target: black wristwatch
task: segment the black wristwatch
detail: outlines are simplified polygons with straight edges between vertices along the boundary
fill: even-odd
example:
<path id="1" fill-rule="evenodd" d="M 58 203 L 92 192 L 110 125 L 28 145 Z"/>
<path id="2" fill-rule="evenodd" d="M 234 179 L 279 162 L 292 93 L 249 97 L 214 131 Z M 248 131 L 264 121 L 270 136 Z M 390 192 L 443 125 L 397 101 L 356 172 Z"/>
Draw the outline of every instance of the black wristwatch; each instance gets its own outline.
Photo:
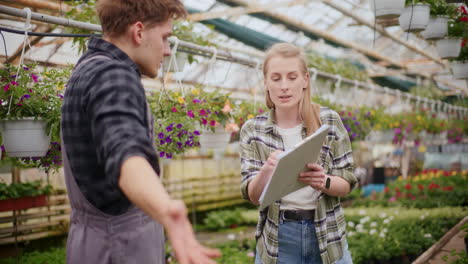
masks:
<path id="1" fill-rule="evenodd" d="M 330 188 L 331 178 L 332 177 L 327 177 L 325 185 L 325 188 L 328 189 Z"/>

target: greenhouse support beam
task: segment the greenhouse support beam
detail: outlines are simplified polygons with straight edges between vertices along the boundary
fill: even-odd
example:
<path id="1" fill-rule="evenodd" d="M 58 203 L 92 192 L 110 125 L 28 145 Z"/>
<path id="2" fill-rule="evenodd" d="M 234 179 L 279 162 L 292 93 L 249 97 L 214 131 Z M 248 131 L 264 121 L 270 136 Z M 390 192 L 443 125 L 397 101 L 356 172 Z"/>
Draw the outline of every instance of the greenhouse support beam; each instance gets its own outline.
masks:
<path id="1" fill-rule="evenodd" d="M 217 51 L 212 47 L 206 47 L 191 43 L 190 42 L 180 41 L 179 47 L 200 51 L 207 54 L 212 55 L 216 52 L 218 59 L 231 58 L 235 62 L 253 67 L 258 67 L 259 60 L 245 59 L 235 55 L 230 54 L 223 50 Z M 31 19 L 58 25 L 79 28 L 94 31 L 101 31 L 101 27 L 98 25 L 61 18 L 45 15 L 38 13 L 32 12 Z M 340 76 L 318 71 L 315 69 L 309 69 L 312 76 L 318 76 L 341 81 L 341 82 L 371 90 L 376 90 L 383 93 L 397 94 L 398 92 L 388 88 L 382 88 L 376 85 L 360 82 L 356 80 L 347 79 Z M 468 116 L 468 108 L 464 108 L 447 104 L 440 101 L 436 101 L 423 98 L 406 93 L 401 92 L 399 96 L 406 97 L 412 100 L 414 100 L 418 103 L 435 103 L 442 107 L 443 105 L 446 110 L 452 110 L 461 111 L 466 116 Z M 20 17 L 26 17 L 26 11 L 19 9 L 2 6 L 0 6 L 0 13 L 4 13 L 10 15 Z"/>
<path id="2" fill-rule="evenodd" d="M 292 6 L 299 5 L 310 2 L 310 0 L 294 0 L 290 2 L 277 2 L 270 4 L 264 5 L 260 5 L 249 7 L 234 7 L 221 10 L 199 13 L 190 14 L 187 19 L 194 22 L 199 21 L 217 18 L 220 18 L 226 16 L 230 16 L 245 15 L 245 14 L 262 12 L 281 7 L 288 7 Z"/>
<path id="3" fill-rule="evenodd" d="M 67 12 L 68 10 L 68 5 L 64 3 L 60 4 L 48 1 L 40 0 L 1 0 L 0 2 L 12 3 L 21 5 L 36 9 L 44 9 L 62 12 Z"/>
<path id="4" fill-rule="evenodd" d="M 370 28 L 375 30 L 384 36 L 394 41 L 423 56 L 430 59 L 439 64 L 445 67 L 446 66 L 441 59 L 423 50 L 422 50 L 406 41 L 391 34 L 382 27 L 383 26 L 378 25 L 374 26 L 374 23 L 366 20 L 354 14 L 350 11 L 329 0 L 322 0 L 323 3 L 331 7 L 345 15 L 353 19 L 360 24 L 364 25 Z"/>

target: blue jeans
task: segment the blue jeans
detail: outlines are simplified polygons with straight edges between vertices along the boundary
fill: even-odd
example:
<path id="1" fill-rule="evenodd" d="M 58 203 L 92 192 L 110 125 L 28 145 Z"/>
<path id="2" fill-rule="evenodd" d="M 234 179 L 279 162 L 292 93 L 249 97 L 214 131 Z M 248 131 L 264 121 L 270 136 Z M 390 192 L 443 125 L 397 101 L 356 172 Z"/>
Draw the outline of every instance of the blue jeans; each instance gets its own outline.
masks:
<path id="1" fill-rule="evenodd" d="M 279 233 L 278 237 L 279 241 L 278 264 L 321 264 L 322 262 L 320 255 L 320 251 L 316 237 L 314 222 L 310 220 L 296 221 L 282 221 L 281 218 L 279 228 Z M 346 240 L 344 243 L 344 254 L 342 258 L 335 263 L 337 264 L 352 264 L 352 260 Z M 259 255 L 257 253 L 255 260 L 255 264 L 262 264 L 262 262 Z"/>

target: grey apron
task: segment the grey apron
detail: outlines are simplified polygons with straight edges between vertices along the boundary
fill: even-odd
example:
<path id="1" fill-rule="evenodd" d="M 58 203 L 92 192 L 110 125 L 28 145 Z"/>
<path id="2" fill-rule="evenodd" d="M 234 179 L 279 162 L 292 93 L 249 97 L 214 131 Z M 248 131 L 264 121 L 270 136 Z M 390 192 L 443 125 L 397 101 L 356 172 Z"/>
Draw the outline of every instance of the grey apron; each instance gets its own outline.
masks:
<path id="1" fill-rule="evenodd" d="M 165 263 L 164 237 L 162 226 L 134 205 L 129 208 L 128 211 L 120 215 L 115 216 L 107 214 L 98 209 L 87 200 L 79 188 L 71 170 L 66 150 L 65 143 L 62 148 L 66 184 L 71 207 L 71 214 L 70 225 L 67 242 L 67 254 L 66 259 L 68 264 L 95 264 L 99 263 L 118 264 L 126 264 L 130 263 L 141 264 L 161 264 Z M 151 132 L 153 130 L 152 123 L 152 117 L 148 110 L 148 115 Z"/>

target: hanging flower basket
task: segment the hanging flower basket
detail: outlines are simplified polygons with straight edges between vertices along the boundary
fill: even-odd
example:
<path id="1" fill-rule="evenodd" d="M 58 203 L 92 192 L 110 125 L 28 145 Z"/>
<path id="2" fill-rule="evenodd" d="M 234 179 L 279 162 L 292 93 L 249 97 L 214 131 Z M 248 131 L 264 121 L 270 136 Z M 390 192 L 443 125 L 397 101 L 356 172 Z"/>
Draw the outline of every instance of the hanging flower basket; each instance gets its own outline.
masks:
<path id="1" fill-rule="evenodd" d="M 427 26 L 429 22 L 430 14 L 430 6 L 427 4 L 422 4 L 418 3 L 418 4 L 407 6 L 403 11 L 399 19 L 400 24 L 401 28 L 405 31 L 414 32 L 419 32 L 424 30 Z"/>
<path id="2" fill-rule="evenodd" d="M 427 26 L 425 30 L 421 32 L 421 34 L 425 39 L 432 40 L 443 38 L 447 35 L 448 27 L 448 17 L 444 16 L 439 16 L 437 17 L 431 17 Z"/>
<path id="3" fill-rule="evenodd" d="M 462 38 L 444 38 L 436 41 L 436 48 L 438 53 L 441 58 L 456 58 L 459 56 L 461 49 Z"/>
<path id="4" fill-rule="evenodd" d="M 11 157 L 40 157 L 45 156 L 49 148 L 51 140 L 50 136 L 46 131 L 46 122 L 41 120 L 35 120 L 32 118 L 25 118 L 17 120 L 4 120 L 0 123 L 1 131 L 2 129 L 3 142 L 7 155 Z"/>
<path id="5" fill-rule="evenodd" d="M 45 206 L 47 203 L 46 199 L 46 195 L 38 195 L 40 196 L 35 196 L 33 197 L 29 196 L 25 197 L 8 199 L 4 200 L 0 200 L 0 212 L 10 211 L 15 210 L 23 210 L 31 208 Z"/>
<path id="6" fill-rule="evenodd" d="M 451 66 L 454 78 L 459 79 L 468 79 L 468 61 L 453 61 L 452 63 L 451 61 Z"/>
<path id="7" fill-rule="evenodd" d="M 188 54 L 186 53 L 179 52 L 174 55 L 175 57 L 176 58 L 172 58 L 172 56 L 166 57 L 164 58 L 163 65 L 163 70 L 166 72 L 179 72 L 183 71 L 185 65 L 188 61 Z M 171 58 L 173 60 L 171 64 L 170 62 Z M 176 70 L 176 66 L 177 64 L 177 68 Z"/>
<path id="8" fill-rule="evenodd" d="M 392 0 L 394 1 L 386 0 L 372 0 L 370 1 L 371 7 L 371 11 L 375 13 L 375 17 L 379 19 L 391 19 L 400 16 L 404 8 L 405 2 L 405 0 Z"/>

